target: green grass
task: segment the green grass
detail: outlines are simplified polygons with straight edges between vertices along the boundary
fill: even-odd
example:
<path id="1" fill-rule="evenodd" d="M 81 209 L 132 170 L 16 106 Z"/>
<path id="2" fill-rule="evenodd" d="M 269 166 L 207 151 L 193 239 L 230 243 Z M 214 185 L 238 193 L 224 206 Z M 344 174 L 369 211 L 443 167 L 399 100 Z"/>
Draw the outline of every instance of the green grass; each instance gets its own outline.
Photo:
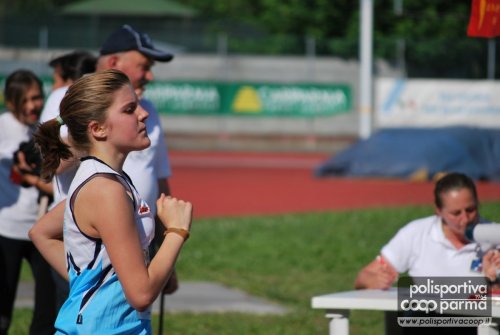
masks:
<path id="1" fill-rule="evenodd" d="M 398 229 L 410 220 L 431 214 L 433 209 L 429 206 L 411 207 L 272 216 L 197 220 L 193 225 L 191 237 L 182 252 L 178 262 L 177 269 L 180 280 L 192 280 L 215 281 L 279 303 L 289 308 L 290 313 L 285 316 L 258 316 L 238 313 L 218 314 L 201 314 L 178 313 L 166 315 L 165 332 L 170 335 L 227 334 L 249 335 L 254 334 L 298 334 L 302 335 L 327 334 L 328 322 L 321 310 L 313 310 L 310 306 L 311 296 L 352 289 L 354 279 L 359 269 L 374 258 L 380 249 Z M 351 334 L 383 334 L 383 316 L 381 312 L 369 311 L 352 311 L 350 321 Z M 31 314 L 30 310 L 17 310 L 11 335 L 26 334 Z M 500 202 L 481 205 L 482 216 L 498 221 L 500 217 Z M 157 319 L 153 319 L 155 330 Z"/>

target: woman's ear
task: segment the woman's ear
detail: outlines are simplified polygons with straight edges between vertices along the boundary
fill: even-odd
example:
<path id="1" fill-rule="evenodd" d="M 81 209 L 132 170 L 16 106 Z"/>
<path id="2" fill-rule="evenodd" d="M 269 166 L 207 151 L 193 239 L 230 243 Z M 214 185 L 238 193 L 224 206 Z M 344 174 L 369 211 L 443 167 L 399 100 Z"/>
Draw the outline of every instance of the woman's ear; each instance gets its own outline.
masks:
<path id="1" fill-rule="evenodd" d="M 88 128 L 90 135 L 94 138 L 98 140 L 105 140 L 107 135 L 106 132 L 106 128 L 102 125 L 96 121 L 91 121 L 88 126 Z"/>
<path id="2" fill-rule="evenodd" d="M 434 211 L 436 216 L 441 217 L 441 209 L 435 206 L 434 207 Z"/>

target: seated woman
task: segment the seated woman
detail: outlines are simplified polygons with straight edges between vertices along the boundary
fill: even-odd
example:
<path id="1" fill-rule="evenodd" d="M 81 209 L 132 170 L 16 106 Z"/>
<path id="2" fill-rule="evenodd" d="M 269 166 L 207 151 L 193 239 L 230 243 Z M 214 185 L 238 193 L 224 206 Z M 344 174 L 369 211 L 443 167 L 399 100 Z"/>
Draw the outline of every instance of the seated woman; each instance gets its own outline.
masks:
<path id="1" fill-rule="evenodd" d="M 461 277 L 484 276 L 493 283 L 497 283 L 497 271 L 500 267 L 500 254 L 495 250 L 488 251 L 484 255 L 477 244 L 468 240 L 465 235 L 466 228 L 470 225 L 485 221 L 480 218 L 478 208 L 479 204 L 477 192 L 474 182 L 466 175 L 459 173 L 450 173 L 441 178 L 436 184 L 434 189 L 435 205 L 435 215 L 415 220 L 409 223 L 399 230 L 395 236 L 383 247 L 380 254 L 370 263 L 361 269 L 355 281 L 355 289 L 386 289 L 390 287 L 397 281 L 399 274 L 407 272 L 410 277 Z M 476 331 L 475 328 L 461 328 L 462 331 Z M 440 334 L 444 334 L 445 328 L 437 328 Z M 426 328 L 426 334 L 431 329 Z"/>

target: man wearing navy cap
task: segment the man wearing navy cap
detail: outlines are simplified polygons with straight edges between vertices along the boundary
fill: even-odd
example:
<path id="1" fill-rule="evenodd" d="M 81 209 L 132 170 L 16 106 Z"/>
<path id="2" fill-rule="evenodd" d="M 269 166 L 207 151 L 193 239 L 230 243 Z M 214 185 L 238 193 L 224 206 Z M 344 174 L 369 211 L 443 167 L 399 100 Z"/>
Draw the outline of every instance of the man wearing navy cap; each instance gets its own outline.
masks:
<path id="1" fill-rule="evenodd" d="M 155 61 L 168 62 L 173 59 L 173 55 L 167 52 L 155 48 L 152 41 L 147 34 L 139 32 L 128 25 L 124 25 L 109 36 L 104 42 L 100 50 L 100 55 L 97 67 L 97 70 L 114 69 L 120 70 L 127 74 L 139 97 L 141 97 L 147 83 L 154 79 L 151 69 Z"/>
<path id="2" fill-rule="evenodd" d="M 170 62 L 174 56 L 170 53 L 156 48 L 148 35 L 137 30 L 128 25 L 124 25 L 110 35 L 102 45 L 96 68 L 97 71 L 101 70 L 114 69 L 124 72 L 129 78 L 134 88 L 142 106 L 149 114 L 146 123 L 148 135 L 151 141 L 150 147 L 144 150 L 131 152 L 125 162 L 123 169 L 131 178 L 136 188 L 152 209 L 154 215 L 156 212 L 156 201 L 161 193 L 170 194 L 168 178 L 171 174 L 171 170 L 168 158 L 167 148 L 164 138 L 164 134 L 157 110 L 151 102 L 143 97 L 146 85 L 154 79 L 152 67 L 156 61 L 163 62 Z M 175 271 L 164 292 L 171 293 L 177 289 Z M 157 222 L 157 228 L 156 237 L 162 237 L 163 224 Z"/>

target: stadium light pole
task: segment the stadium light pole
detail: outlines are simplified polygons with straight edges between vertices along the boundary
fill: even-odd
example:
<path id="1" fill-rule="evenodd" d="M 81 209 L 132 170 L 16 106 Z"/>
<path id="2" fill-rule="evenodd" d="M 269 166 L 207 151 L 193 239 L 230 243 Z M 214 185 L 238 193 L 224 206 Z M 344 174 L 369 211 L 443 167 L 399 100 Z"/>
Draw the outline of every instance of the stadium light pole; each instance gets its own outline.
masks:
<path id="1" fill-rule="evenodd" d="M 361 64 L 360 69 L 360 93 L 359 114 L 360 122 L 359 135 L 362 140 L 370 137 L 372 129 L 373 99 L 372 94 L 373 96 L 373 0 L 360 0 L 361 9 L 360 24 L 360 60 Z"/>

